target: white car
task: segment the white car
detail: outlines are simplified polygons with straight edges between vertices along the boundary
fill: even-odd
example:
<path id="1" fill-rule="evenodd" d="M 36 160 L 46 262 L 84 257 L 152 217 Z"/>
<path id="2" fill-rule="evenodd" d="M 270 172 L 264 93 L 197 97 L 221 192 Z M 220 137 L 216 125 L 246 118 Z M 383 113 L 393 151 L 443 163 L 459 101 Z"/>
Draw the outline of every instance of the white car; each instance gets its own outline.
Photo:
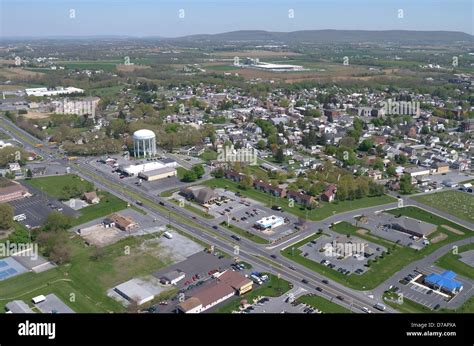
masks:
<path id="1" fill-rule="evenodd" d="M 366 307 L 362 307 L 362 311 L 364 311 L 366 313 L 372 313 L 372 311 Z"/>

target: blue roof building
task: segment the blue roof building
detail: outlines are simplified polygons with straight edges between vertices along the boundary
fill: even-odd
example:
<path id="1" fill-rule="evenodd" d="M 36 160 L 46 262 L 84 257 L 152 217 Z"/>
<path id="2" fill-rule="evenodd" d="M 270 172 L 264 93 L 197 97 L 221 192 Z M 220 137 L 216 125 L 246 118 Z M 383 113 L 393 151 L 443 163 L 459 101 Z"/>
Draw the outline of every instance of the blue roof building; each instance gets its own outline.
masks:
<path id="1" fill-rule="evenodd" d="M 429 275 L 425 277 L 424 282 L 429 285 L 441 290 L 451 293 L 456 293 L 462 290 L 463 286 L 461 282 L 453 280 L 458 275 L 452 271 L 446 271 L 441 274 L 434 273 Z"/>

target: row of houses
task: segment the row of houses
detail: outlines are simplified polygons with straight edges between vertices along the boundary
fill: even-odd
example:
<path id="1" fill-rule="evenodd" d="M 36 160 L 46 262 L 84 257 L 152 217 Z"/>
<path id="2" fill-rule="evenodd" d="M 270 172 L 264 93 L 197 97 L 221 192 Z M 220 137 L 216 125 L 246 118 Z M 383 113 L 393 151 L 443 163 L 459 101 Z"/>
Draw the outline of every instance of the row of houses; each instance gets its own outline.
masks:
<path id="1" fill-rule="evenodd" d="M 309 207 L 313 205 L 319 199 L 315 197 L 302 192 L 289 189 L 260 180 L 253 180 L 253 186 L 256 190 L 264 192 L 276 197 L 292 199 L 297 203 Z M 337 186 L 332 184 L 327 186 L 323 192 L 319 197 L 320 201 L 330 202 L 334 201 L 337 190 Z M 227 170 L 223 173 L 225 177 L 235 182 L 241 182 L 245 176 L 243 173 L 240 173 L 233 170 Z"/>

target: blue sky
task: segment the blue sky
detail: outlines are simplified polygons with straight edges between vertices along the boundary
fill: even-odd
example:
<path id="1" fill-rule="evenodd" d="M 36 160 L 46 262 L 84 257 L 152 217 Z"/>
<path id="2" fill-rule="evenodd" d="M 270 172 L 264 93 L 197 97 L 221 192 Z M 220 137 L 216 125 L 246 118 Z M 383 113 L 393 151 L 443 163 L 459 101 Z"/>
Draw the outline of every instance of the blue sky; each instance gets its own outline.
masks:
<path id="1" fill-rule="evenodd" d="M 237 30 L 249 30 L 288 31 L 318 29 L 379 30 L 438 30 L 459 31 L 474 34 L 474 12 L 472 0 L 0 0 L 0 35 L 4 37 L 21 36 L 76 36 L 109 35 L 152 36 L 174 37 L 192 34 L 215 33 Z M 70 10 L 75 10 L 75 18 L 70 18 Z M 289 18 L 290 9 L 294 11 L 294 18 Z M 403 10 L 403 18 L 398 18 L 399 10 Z M 184 10 L 184 18 L 180 18 L 180 10 Z"/>

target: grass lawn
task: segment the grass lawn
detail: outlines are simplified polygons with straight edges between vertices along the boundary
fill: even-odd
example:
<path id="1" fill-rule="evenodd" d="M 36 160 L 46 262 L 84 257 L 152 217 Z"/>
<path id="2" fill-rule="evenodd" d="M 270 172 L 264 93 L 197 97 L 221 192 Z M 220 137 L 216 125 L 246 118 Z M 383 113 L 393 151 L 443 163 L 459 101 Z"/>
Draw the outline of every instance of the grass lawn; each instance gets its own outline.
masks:
<path id="1" fill-rule="evenodd" d="M 261 244 L 268 244 L 269 242 L 268 240 L 264 238 L 252 233 L 248 231 L 246 231 L 232 224 L 227 225 L 227 221 L 223 221 L 220 225 L 239 235 L 244 237 L 256 243 Z"/>
<path id="2" fill-rule="evenodd" d="M 441 231 L 447 235 L 447 238 L 437 243 L 433 243 L 419 251 L 410 248 L 399 246 L 394 243 L 378 237 L 368 234 L 363 235 L 355 232 L 362 227 L 357 227 L 347 222 L 342 222 L 334 225 L 332 229 L 339 233 L 353 235 L 381 245 L 386 247 L 389 251 L 384 257 L 372 262 L 369 270 L 362 275 L 352 274 L 348 276 L 344 275 L 321 264 L 301 256 L 302 251 L 297 248 L 311 240 L 311 239 L 301 241 L 281 251 L 282 255 L 317 272 L 321 273 L 327 277 L 355 289 L 370 289 L 374 288 L 407 265 L 426 256 L 440 247 L 450 243 L 470 236 L 470 231 L 449 221 L 415 207 L 407 207 L 389 211 L 394 215 L 400 214 L 417 218 L 421 220 L 430 222 L 438 225 L 438 230 L 430 235 L 429 239 L 436 237 Z M 458 235 L 446 230 L 439 225 L 448 225 L 466 233 L 463 235 Z M 295 247 L 294 254 L 290 248 Z"/>
<path id="3" fill-rule="evenodd" d="M 300 303 L 304 303 L 325 313 L 351 313 L 351 311 L 346 308 L 332 302 L 326 299 L 319 296 L 313 295 L 306 295 L 299 297 L 296 301 Z"/>
<path id="4" fill-rule="evenodd" d="M 307 217 L 311 220 L 323 220 L 335 214 L 344 212 L 356 209 L 370 207 L 385 204 L 392 203 L 396 201 L 393 197 L 386 195 L 375 197 L 366 197 L 351 201 L 345 201 L 334 203 L 330 203 L 322 202 L 320 208 L 309 210 L 295 203 L 294 207 L 290 207 L 288 199 L 274 197 L 270 195 L 252 188 L 245 190 L 239 188 L 238 184 L 230 180 L 223 178 L 215 178 L 201 183 L 210 187 L 224 188 L 236 192 L 240 192 L 241 195 L 264 203 L 270 207 L 274 205 L 280 206 L 284 211 L 298 216 Z"/>
<path id="5" fill-rule="evenodd" d="M 451 190 L 449 191 L 439 192 L 431 194 L 417 196 L 413 198 L 414 200 L 450 214 L 466 221 L 474 223 L 474 195 L 459 191 Z"/>
<path id="6" fill-rule="evenodd" d="M 50 196 L 56 198 L 61 198 L 63 195 L 63 190 L 65 186 L 72 186 L 72 185 L 85 187 L 85 186 L 90 184 L 88 181 L 83 179 L 76 175 L 72 174 L 67 174 L 65 175 L 61 175 L 46 177 L 40 177 L 26 180 L 27 183 Z"/>
<path id="7" fill-rule="evenodd" d="M 451 270 L 457 273 L 457 274 L 474 280 L 474 270 L 468 265 L 460 260 L 461 256 L 459 255 L 462 253 L 470 250 L 474 250 L 474 244 L 470 243 L 472 244 L 468 244 L 458 247 L 458 254 L 454 254 L 451 252 L 447 253 L 436 261 L 436 265 L 445 269 Z"/>
<path id="8" fill-rule="evenodd" d="M 269 280 L 265 283 L 257 288 L 255 288 L 251 291 L 241 296 L 236 299 L 233 299 L 230 303 L 223 306 L 216 311 L 218 313 L 230 313 L 233 311 L 238 311 L 240 303 L 242 299 L 246 299 L 250 305 L 255 298 L 261 297 L 278 297 L 289 291 L 292 287 L 291 283 L 272 274 L 268 274 Z"/>
<path id="9" fill-rule="evenodd" d="M 102 255 L 95 261 L 90 256 L 96 252 L 95 248 L 85 246 L 83 240 L 78 236 L 74 236 L 66 245 L 71 251 L 71 262 L 38 274 L 29 272 L 4 281 L 0 282 L 0 310 L 4 312 L 4 305 L 14 299 L 22 299 L 29 302 L 32 297 L 41 294 L 55 293 L 76 312 L 120 312 L 125 309 L 121 304 L 108 297 L 106 291 L 116 285 L 132 278 L 150 274 L 156 270 L 167 266 L 172 263 L 168 258 L 161 256 L 162 250 L 160 244 L 155 244 L 142 248 L 143 240 L 151 237 L 132 237 L 124 239 L 115 244 L 103 248 Z M 71 303 L 70 299 L 72 292 L 75 296 L 75 301 Z"/>

